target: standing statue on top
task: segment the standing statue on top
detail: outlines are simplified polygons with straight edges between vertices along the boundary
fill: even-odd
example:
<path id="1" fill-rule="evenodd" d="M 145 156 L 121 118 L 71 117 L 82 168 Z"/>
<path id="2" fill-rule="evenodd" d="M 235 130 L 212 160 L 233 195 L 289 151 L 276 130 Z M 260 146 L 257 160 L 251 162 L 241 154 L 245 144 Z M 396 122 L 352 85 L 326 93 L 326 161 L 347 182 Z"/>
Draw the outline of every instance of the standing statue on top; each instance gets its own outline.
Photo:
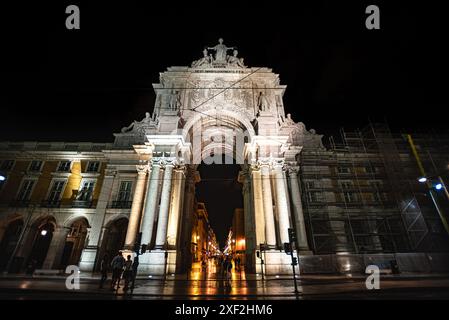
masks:
<path id="1" fill-rule="evenodd" d="M 218 40 L 219 42 L 220 43 L 213 47 L 208 47 L 207 49 L 211 50 L 215 50 L 215 58 L 214 62 L 221 63 L 226 63 L 227 53 L 228 49 L 229 50 L 235 49 L 235 47 L 227 47 L 227 46 L 223 44 L 223 39 L 221 38 Z"/>

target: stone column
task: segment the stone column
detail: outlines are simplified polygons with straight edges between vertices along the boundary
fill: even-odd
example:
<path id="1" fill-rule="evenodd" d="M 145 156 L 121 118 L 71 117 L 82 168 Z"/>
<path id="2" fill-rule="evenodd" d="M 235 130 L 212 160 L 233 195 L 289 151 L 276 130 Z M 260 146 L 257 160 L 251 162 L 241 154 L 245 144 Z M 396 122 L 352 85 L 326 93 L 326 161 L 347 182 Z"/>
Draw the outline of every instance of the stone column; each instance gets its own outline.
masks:
<path id="1" fill-rule="evenodd" d="M 261 173 L 258 167 L 253 166 L 251 170 L 252 186 L 253 206 L 255 221 L 256 245 L 263 243 L 265 243 L 265 220 L 263 200 L 262 187 Z"/>
<path id="2" fill-rule="evenodd" d="M 137 166 L 137 170 L 138 174 L 137 177 L 136 186 L 134 192 L 130 214 L 127 230 L 125 241 L 125 249 L 133 250 L 133 246 L 135 242 L 137 233 L 139 229 L 139 224 L 141 216 L 142 206 L 144 199 L 145 184 L 146 176 L 148 169 L 147 167 Z"/>
<path id="3" fill-rule="evenodd" d="M 48 249 L 47 255 L 43 264 L 43 269 L 56 269 L 60 268 L 60 265 L 66 241 L 67 235 L 71 229 L 63 226 L 59 226 L 53 231 L 52 239 L 50 245 Z"/>
<path id="4" fill-rule="evenodd" d="M 276 240 L 275 227 L 273 207 L 272 194 L 271 190 L 270 169 L 268 163 L 262 163 L 261 165 L 262 184 L 263 204 L 264 208 L 265 226 L 265 233 L 266 241 L 267 245 L 271 248 L 276 248 Z"/>
<path id="5" fill-rule="evenodd" d="M 181 212 L 183 205 L 183 192 L 182 188 L 184 184 L 185 172 L 185 166 L 181 166 L 175 169 L 173 183 L 173 191 L 171 195 L 171 201 L 169 218 L 168 222 L 167 237 L 167 241 L 170 248 L 174 248 L 176 245 L 179 224 L 181 216 Z"/>
<path id="6" fill-rule="evenodd" d="M 181 239 L 178 247 L 181 257 L 180 261 L 181 265 L 181 270 L 183 273 L 190 264 L 192 259 L 191 256 L 191 242 L 192 226 L 193 210 L 195 194 L 195 183 L 199 181 L 199 176 L 195 170 L 194 166 L 188 166 L 185 181 L 185 183 L 183 213 L 181 228 Z"/>
<path id="7" fill-rule="evenodd" d="M 298 174 L 298 167 L 293 167 L 288 170 L 288 173 L 290 184 L 292 200 L 292 204 L 293 214 L 295 223 L 297 238 L 297 244 L 300 251 L 309 252 L 310 250 L 308 245 L 303 210 L 300 191 L 299 187 Z"/>
<path id="8" fill-rule="evenodd" d="M 290 227 L 289 216 L 287 191 L 285 188 L 285 178 L 283 170 L 283 163 L 274 163 L 274 173 L 276 193 L 276 206 L 278 215 L 279 225 L 279 232 L 281 243 L 289 242 L 288 229 Z"/>
<path id="9" fill-rule="evenodd" d="M 158 191 L 160 171 L 161 167 L 159 161 L 153 161 L 151 169 L 151 175 L 148 181 L 147 193 L 145 206 L 143 218 L 141 228 L 142 236 L 141 243 L 144 244 L 150 245 L 153 233 L 156 210 L 158 203 Z"/>
<path id="10" fill-rule="evenodd" d="M 254 213 L 252 209 L 251 202 L 251 181 L 249 169 L 246 165 L 239 175 L 239 180 L 243 185 L 242 191 L 243 195 L 244 205 L 244 217 L 245 239 L 245 249 L 246 265 L 247 271 L 254 271 L 254 251 L 256 248 L 257 243 L 256 240 L 256 230 Z"/>
<path id="11" fill-rule="evenodd" d="M 170 197 L 172 182 L 172 173 L 174 165 L 172 162 L 165 164 L 165 168 L 163 184 L 161 195 L 161 201 L 157 228 L 155 249 L 161 249 L 165 248 L 167 232 L 168 219 L 168 215 L 170 203 Z"/>
<path id="12" fill-rule="evenodd" d="M 90 272 L 94 271 L 95 262 L 97 257 L 98 250 L 100 243 L 100 237 L 105 218 L 106 210 L 111 194 L 113 182 L 116 174 L 115 168 L 106 168 L 105 175 L 100 193 L 95 213 L 92 216 L 89 222 L 91 227 L 90 230 L 88 243 L 85 249 L 83 250 L 80 261 L 80 270 Z"/>

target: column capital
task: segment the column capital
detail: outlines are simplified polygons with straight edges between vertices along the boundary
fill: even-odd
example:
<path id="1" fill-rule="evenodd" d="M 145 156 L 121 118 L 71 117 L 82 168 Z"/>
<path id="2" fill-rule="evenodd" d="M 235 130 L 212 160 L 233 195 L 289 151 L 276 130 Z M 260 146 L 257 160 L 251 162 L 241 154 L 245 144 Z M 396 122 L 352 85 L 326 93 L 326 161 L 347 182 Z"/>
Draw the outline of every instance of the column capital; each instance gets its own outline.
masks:
<path id="1" fill-rule="evenodd" d="M 138 175 L 145 175 L 147 173 L 148 169 L 148 165 L 142 162 L 140 162 L 137 166 L 136 164 L 136 168 Z"/>
<path id="2" fill-rule="evenodd" d="M 174 170 L 177 172 L 181 172 L 185 174 L 187 170 L 185 165 L 183 164 L 177 164 L 176 166 L 175 164 Z"/>
<path id="3" fill-rule="evenodd" d="M 272 156 L 268 157 L 262 157 L 258 159 L 257 164 L 260 167 L 267 167 L 278 168 L 283 168 L 285 164 L 285 162 L 284 158 L 270 157 Z"/>
<path id="4" fill-rule="evenodd" d="M 296 178 L 299 172 L 299 167 L 297 166 L 288 166 L 287 171 L 288 176 L 290 177 L 294 177 Z"/>
<path id="5" fill-rule="evenodd" d="M 176 166 L 178 163 L 177 159 L 174 157 L 155 157 L 151 159 L 152 165 L 157 165 L 161 167 L 170 166 Z"/>

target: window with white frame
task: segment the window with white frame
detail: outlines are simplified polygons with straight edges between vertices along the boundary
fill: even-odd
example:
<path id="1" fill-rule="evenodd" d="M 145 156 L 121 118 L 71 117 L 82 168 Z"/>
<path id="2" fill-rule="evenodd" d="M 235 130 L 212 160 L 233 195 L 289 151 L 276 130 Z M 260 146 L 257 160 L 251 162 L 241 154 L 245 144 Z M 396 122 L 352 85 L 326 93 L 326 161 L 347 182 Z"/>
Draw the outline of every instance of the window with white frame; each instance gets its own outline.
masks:
<path id="1" fill-rule="evenodd" d="M 100 164 L 100 162 L 96 161 L 89 161 L 86 169 L 86 172 L 98 172 Z"/>
<path id="2" fill-rule="evenodd" d="M 55 180 L 53 183 L 49 193 L 48 200 L 50 202 L 55 202 L 60 200 L 63 192 L 64 191 L 65 181 L 63 180 Z"/>
<path id="3" fill-rule="evenodd" d="M 94 189 L 95 181 L 91 180 L 86 180 L 82 183 L 81 187 L 78 192 L 77 199 L 78 200 L 83 201 L 87 201 L 91 200 L 93 191 Z"/>
<path id="4" fill-rule="evenodd" d="M 117 201 L 122 202 L 130 201 L 132 186 L 132 181 L 121 181 L 118 195 L 117 200 Z"/>
<path id="5" fill-rule="evenodd" d="M 30 198 L 33 187 L 35 183 L 35 180 L 24 180 L 22 184 L 19 192 L 17 196 L 17 200 L 20 201 L 28 201 Z"/>
<path id="6" fill-rule="evenodd" d="M 57 171 L 62 172 L 69 172 L 70 170 L 71 162 L 69 161 L 61 161 L 58 166 Z"/>
<path id="7" fill-rule="evenodd" d="M 4 160 L 1 162 L 0 169 L 1 170 L 7 171 L 11 170 L 14 165 L 14 160 Z"/>
<path id="8" fill-rule="evenodd" d="M 43 162 L 39 160 L 35 160 L 31 161 L 29 168 L 29 171 L 38 172 L 40 172 L 42 167 L 42 164 Z"/>

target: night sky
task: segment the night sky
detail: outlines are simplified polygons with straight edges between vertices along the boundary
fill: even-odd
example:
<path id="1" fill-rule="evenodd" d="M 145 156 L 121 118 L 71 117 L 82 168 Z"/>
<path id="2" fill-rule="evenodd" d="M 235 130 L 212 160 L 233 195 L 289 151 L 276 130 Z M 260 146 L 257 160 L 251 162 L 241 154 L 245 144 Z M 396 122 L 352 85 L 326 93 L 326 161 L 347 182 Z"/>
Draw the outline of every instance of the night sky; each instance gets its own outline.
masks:
<path id="1" fill-rule="evenodd" d="M 20 141 L 24 140 L 89 141 L 112 142 L 113 134 L 134 120 L 143 118 L 145 112 L 152 110 L 154 99 L 151 83 L 157 82 L 160 72 L 173 65 L 187 65 L 201 57 L 204 46 L 216 44 L 219 37 L 223 37 L 227 46 L 237 46 L 247 66 L 268 66 L 280 75 L 282 84 L 288 85 L 284 100 L 287 112 L 292 114 L 294 120 L 304 122 L 308 128 L 327 135 L 335 133 L 343 126 L 348 129 L 362 127 L 370 121 L 387 121 L 394 130 L 430 131 L 447 131 L 447 119 L 444 115 L 447 104 L 447 12 L 437 4 L 401 2 L 387 3 L 380 1 L 331 1 L 327 2 L 259 1 L 250 2 L 232 1 L 182 2 L 164 1 L 139 3 L 131 1 L 75 1 L 42 4 L 21 2 L 9 7 L 2 4 L 1 29 L 2 55 L 0 70 L 2 84 L 0 98 L 1 113 L 0 140 Z M 65 30 L 65 6 L 78 3 L 81 11 L 81 30 Z M 366 30 L 365 25 L 365 9 L 368 4 L 378 4 L 381 15 L 381 30 Z M 235 176 L 231 168 L 224 176 Z M 227 188 L 227 180 L 216 188 Z M 211 195 L 210 202 L 223 198 Z M 219 217 L 226 213 L 217 209 Z"/>

